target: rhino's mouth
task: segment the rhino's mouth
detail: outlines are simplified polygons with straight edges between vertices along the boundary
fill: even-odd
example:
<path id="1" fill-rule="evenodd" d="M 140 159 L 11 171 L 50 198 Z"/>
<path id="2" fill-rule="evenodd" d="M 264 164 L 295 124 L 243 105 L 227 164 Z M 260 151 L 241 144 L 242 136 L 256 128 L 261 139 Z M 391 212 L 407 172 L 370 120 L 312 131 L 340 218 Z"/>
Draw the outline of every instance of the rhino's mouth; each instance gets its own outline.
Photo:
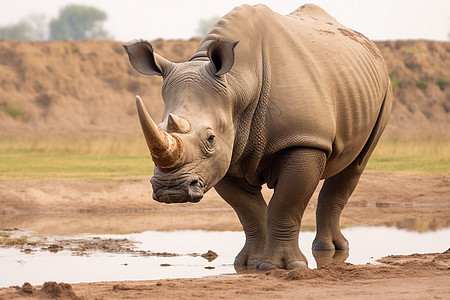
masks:
<path id="1" fill-rule="evenodd" d="M 159 202 L 168 203 L 181 203 L 190 202 L 197 203 L 203 198 L 204 192 L 204 187 L 203 180 L 199 176 L 192 174 L 184 174 L 176 176 L 176 177 L 163 174 L 159 175 L 155 175 L 150 179 L 153 189 L 153 199 Z"/>

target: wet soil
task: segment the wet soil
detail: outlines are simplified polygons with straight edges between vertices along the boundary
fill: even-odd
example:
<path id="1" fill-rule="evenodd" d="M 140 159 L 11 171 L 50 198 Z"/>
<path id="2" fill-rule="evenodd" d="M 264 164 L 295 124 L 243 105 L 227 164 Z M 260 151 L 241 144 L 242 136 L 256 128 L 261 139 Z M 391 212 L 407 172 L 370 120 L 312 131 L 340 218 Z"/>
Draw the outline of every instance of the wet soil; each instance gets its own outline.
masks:
<path id="1" fill-rule="evenodd" d="M 381 259 L 379 265 L 367 265 L 333 264 L 314 269 L 279 270 L 249 274 L 235 275 L 225 275 L 212 277 L 191 279 L 177 279 L 150 281 L 85 283 L 71 285 L 64 283 L 47 282 L 42 286 L 32 286 L 26 283 L 20 287 L 16 286 L 0 290 L 0 299 L 47 299 L 51 298 L 66 299 L 216 299 L 229 299 L 233 298 L 246 299 L 297 299 L 301 298 L 316 299 L 367 299 L 446 299 L 450 293 L 450 287 L 448 283 L 450 279 L 450 250 L 443 253 L 423 254 L 416 254 L 405 256 L 392 256 Z"/>
<path id="2" fill-rule="evenodd" d="M 69 251 L 71 255 L 80 256 L 87 256 L 95 252 L 99 252 L 113 254 L 127 254 L 135 256 L 146 257 L 150 256 L 165 257 L 183 256 L 202 257 L 211 262 L 219 256 L 212 249 L 204 253 L 189 253 L 185 254 L 166 252 L 156 252 L 145 250 L 137 249 L 140 242 L 125 238 L 82 237 L 72 238 L 68 238 L 56 236 L 37 236 L 32 232 L 27 232 L 17 229 L 11 229 L 5 228 L 0 230 L 0 247 L 17 248 L 22 252 L 27 253 L 35 253 L 41 251 L 47 251 L 52 253 L 56 253 L 60 251 Z"/>

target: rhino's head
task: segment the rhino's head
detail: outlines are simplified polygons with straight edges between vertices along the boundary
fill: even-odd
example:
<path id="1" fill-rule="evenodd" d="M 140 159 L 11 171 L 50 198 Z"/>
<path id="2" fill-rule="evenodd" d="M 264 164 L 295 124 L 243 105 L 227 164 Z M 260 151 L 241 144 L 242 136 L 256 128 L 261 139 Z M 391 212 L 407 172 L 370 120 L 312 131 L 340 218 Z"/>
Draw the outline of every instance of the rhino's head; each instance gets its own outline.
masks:
<path id="1" fill-rule="evenodd" d="M 156 167 L 151 181 L 154 191 L 153 198 L 158 201 L 167 203 L 196 202 L 200 201 L 204 193 L 216 184 L 226 174 L 231 159 L 234 137 L 234 131 L 232 119 L 232 107 L 224 74 L 230 70 L 234 61 L 234 55 L 233 50 L 236 43 L 220 42 L 213 42 L 209 48 L 206 57 L 183 63 L 173 63 L 154 53 L 151 45 L 147 42 L 141 41 L 125 47 L 131 63 L 136 70 L 145 75 L 158 75 L 163 77 L 162 95 L 164 100 L 163 122 L 157 126 L 148 113 L 141 99 L 137 95 L 137 104 L 138 114 L 147 144 Z"/>

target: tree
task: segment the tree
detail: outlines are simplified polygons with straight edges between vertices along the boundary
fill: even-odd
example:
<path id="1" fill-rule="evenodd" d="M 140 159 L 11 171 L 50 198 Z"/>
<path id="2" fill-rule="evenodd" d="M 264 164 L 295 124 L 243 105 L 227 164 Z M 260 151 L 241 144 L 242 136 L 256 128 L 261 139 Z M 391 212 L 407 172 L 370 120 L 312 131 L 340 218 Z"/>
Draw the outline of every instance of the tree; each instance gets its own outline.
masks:
<path id="1" fill-rule="evenodd" d="M 208 19 L 201 19 L 198 24 L 198 27 L 196 31 L 199 34 L 203 36 L 204 35 L 208 33 L 211 28 L 215 25 L 220 18 L 219 16 L 214 16 Z"/>
<path id="2" fill-rule="evenodd" d="M 14 25 L 4 26 L 5 27 L 0 27 L 0 39 L 11 39 L 16 40 L 27 41 L 31 40 L 31 35 L 32 29 L 30 25 L 26 22 L 22 21 Z"/>
<path id="3" fill-rule="evenodd" d="M 2 27 L 0 27 L 0 39 L 8 39 L 26 41 L 42 41 L 47 39 L 48 33 L 48 24 L 46 20 L 46 16 L 42 15 L 32 14 L 27 17 L 23 20 L 16 24 Z"/>
<path id="4" fill-rule="evenodd" d="M 59 17 L 50 21 L 50 40 L 78 40 L 90 38 L 107 39 L 111 39 L 112 37 L 103 27 L 102 22 L 107 19 L 107 14 L 104 12 L 96 8 L 82 5 L 68 5 L 60 10 Z"/>

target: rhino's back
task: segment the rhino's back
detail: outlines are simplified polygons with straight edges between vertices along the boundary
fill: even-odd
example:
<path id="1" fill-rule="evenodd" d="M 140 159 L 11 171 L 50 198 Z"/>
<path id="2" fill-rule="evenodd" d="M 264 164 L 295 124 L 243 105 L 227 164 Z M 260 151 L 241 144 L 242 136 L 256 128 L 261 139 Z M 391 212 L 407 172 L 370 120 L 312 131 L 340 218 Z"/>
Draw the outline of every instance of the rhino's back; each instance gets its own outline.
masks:
<path id="1" fill-rule="evenodd" d="M 268 44 L 270 71 L 270 102 L 267 115 L 268 141 L 267 152 L 275 152 L 282 148 L 297 146 L 315 147 L 325 150 L 328 154 L 328 173 L 334 173 L 354 160 L 364 146 L 374 126 L 389 85 L 388 73 L 384 60 L 375 45 L 361 34 L 345 27 L 316 5 L 306 5 L 286 16 L 274 14 L 271 21 L 274 26 L 267 28 L 272 40 L 277 41 Z"/>

